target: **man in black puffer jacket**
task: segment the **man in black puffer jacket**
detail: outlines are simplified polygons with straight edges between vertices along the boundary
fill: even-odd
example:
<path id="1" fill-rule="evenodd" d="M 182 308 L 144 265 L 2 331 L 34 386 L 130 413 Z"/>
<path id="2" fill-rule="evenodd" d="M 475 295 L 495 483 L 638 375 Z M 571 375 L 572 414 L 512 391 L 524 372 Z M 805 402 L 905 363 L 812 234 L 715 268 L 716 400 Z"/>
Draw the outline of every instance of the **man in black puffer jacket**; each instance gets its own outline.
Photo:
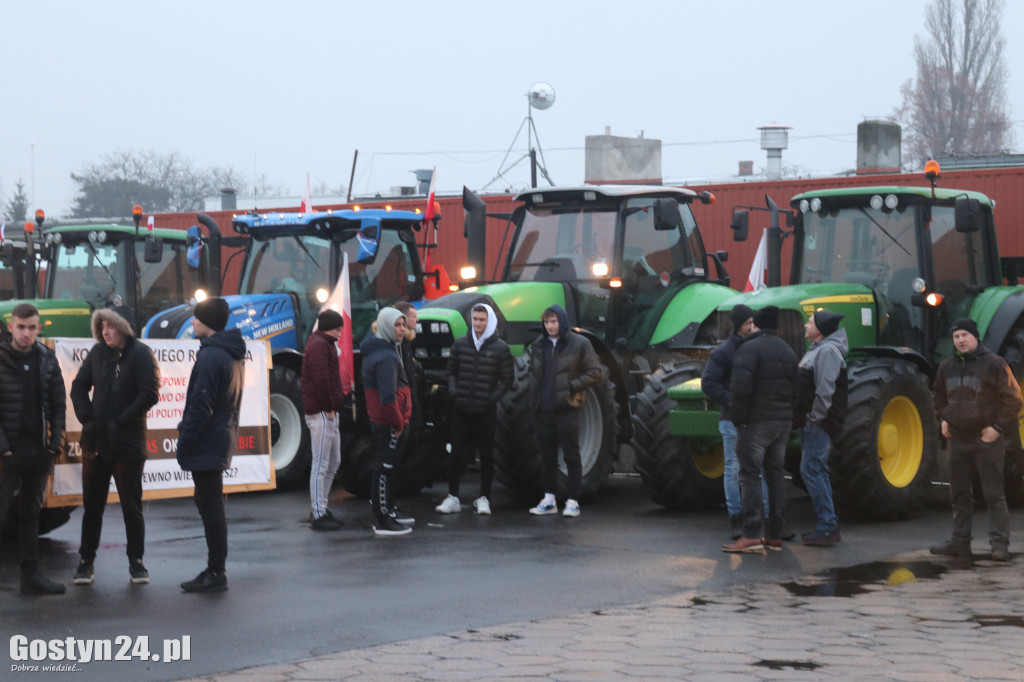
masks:
<path id="1" fill-rule="evenodd" d="M 65 385 L 54 351 L 37 342 L 40 327 L 38 310 L 29 303 L 21 303 L 13 308 L 9 325 L 10 333 L 5 333 L 0 341 L 0 522 L 5 519 L 15 492 L 20 488 L 18 508 L 21 561 L 21 592 L 29 594 L 62 594 L 66 587 L 45 577 L 39 570 L 38 543 L 38 524 L 48 476 L 54 459 L 61 451 L 66 409 Z"/>
<path id="2" fill-rule="evenodd" d="M 160 375 L 154 355 L 150 348 L 136 339 L 130 320 L 135 316 L 128 307 L 95 310 L 91 323 L 93 335 L 97 342 L 89 352 L 72 383 L 70 397 L 77 417 L 81 423 L 83 512 L 79 566 L 73 580 L 75 584 L 84 585 L 93 583 L 93 564 L 99 544 L 110 479 L 114 479 L 124 519 L 131 581 L 137 584 L 149 583 L 149 575 L 142 561 L 145 541 L 145 525 L 142 507 L 142 477 L 146 460 L 145 437 L 147 411 L 158 402 Z"/>
<path id="3" fill-rule="evenodd" d="M 544 496 L 538 505 L 528 510 L 535 515 L 557 514 L 556 498 L 558 467 L 558 448 L 562 449 L 567 472 L 566 501 L 562 516 L 575 518 L 580 515 L 579 498 L 582 488 L 582 465 L 579 450 L 579 411 L 585 390 L 598 383 L 601 377 L 600 361 L 593 347 L 587 338 L 571 330 L 566 312 L 560 305 L 552 305 L 542 313 L 544 332 L 530 344 L 530 377 L 529 382 L 531 405 L 535 411 L 535 429 L 541 455 Z"/>
<path id="4" fill-rule="evenodd" d="M 779 310 L 776 306 L 768 306 L 755 312 L 753 318 L 754 330 L 740 345 L 734 358 L 730 385 L 732 418 L 738 429 L 737 455 L 740 467 L 739 475 L 743 524 L 742 538 L 723 546 L 725 552 L 763 552 L 765 545 L 771 550 L 781 550 L 786 504 L 784 470 L 785 448 L 791 429 L 797 382 L 798 365 L 795 353 L 776 333 Z M 764 506 L 761 485 L 762 474 L 767 485 L 769 513 L 767 536 L 762 535 L 762 511 Z"/>
<path id="5" fill-rule="evenodd" d="M 497 404 L 513 384 L 514 374 L 512 358 L 508 344 L 496 335 L 497 317 L 488 304 L 476 304 L 471 311 L 471 328 L 467 334 L 455 340 L 448 366 L 448 388 L 452 400 L 451 451 L 448 496 L 436 509 L 439 513 L 455 513 L 461 510 L 459 498 L 459 481 L 467 462 L 474 452 L 479 452 L 481 467 L 480 494 L 473 504 L 476 514 L 487 515 L 491 513 L 489 500 L 493 476 L 493 446 Z"/>

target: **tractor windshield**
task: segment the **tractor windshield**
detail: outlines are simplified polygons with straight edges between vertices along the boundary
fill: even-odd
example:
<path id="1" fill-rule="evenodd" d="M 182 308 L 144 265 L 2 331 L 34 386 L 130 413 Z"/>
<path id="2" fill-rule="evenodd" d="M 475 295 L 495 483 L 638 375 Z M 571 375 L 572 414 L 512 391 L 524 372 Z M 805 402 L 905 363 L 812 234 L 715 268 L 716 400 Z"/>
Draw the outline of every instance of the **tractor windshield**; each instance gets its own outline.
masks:
<path id="1" fill-rule="evenodd" d="M 136 313 L 141 321 L 147 320 L 158 313 L 193 297 L 200 286 L 200 274 L 198 268 L 194 268 L 187 263 L 185 242 L 174 242 L 164 238 L 160 262 L 149 263 L 145 261 L 146 242 L 141 240 L 135 242 L 135 261 L 139 269 L 136 284 L 136 291 L 138 298 Z"/>
<path id="2" fill-rule="evenodd" d="M 65 243 L 57 247 L 54 257 L 48 268 L 46 289 L 50 298 L 82 300 L 96 308 L 124 304 L 127 293 L 123 276 L 127 242 L 111 243 L 95 243 L 84 240 L 76 244 Z"/>
<path id="3" fill-rule="evenodd" d="M 507 279 L 511 281 L 547 281 L 574 282 L 583 279 L 597 279 L 592 270 L 595 263 L 612 264 L 618 208 L 618 202 L 581 205 L 577 203 L 564 205 L 531 207 L 526 210 L 509 263 Z"/>

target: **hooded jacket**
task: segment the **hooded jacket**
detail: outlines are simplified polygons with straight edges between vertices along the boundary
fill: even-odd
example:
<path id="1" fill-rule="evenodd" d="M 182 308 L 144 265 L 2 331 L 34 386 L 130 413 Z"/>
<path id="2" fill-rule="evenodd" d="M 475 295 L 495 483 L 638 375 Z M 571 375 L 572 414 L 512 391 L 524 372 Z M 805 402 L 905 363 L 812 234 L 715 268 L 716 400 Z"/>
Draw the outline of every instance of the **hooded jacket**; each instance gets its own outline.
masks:
<path id="1" fill-rule="evenodd" d="M 796 393 L 798 365 L 796 356 L 792 348 L 773 331 L 760 330 L 749 335 L 740 343 L 733 361 L 730 385 L 731 399 L 730 408 L 732 420 L 737 426 L 744 427 L 755 421 L 792 420 Z"/>
<path id="2" fill-rule="evenodd" d="M 301 374 L 301 392 L 304 413 L 310 415 L 322 412 L 340 412 L 344 410 L 344 395 L 340 379 L 338 353 L 335 338 L 318 330 L 312 333 L 308 339 L 302 363 Z"/>
<path id="3" fill-rule="evenodd" d="M 482 335 L 478 340 L 471 324 L 468 333 L 455 340 L 448 365 L 448 387 L 454 408 L 462 413 L 476 415 L 494 412 L 498 403 L 511 387 L 514 379 L 513 359 L 508 344 L 496 335 L 497 317 L 489 305 L 479 304 L 487 310 L 488 322 Z"/>
<path id="4" fill-rule="evenodd" d="M 213 471 L 226 469 L 230 462 L 229 455 L 236 441 L 244 382 L 244 360 L 246 349 L 245 343 L 238 329 L 227 329 L 200 340 L 200 347 L 190 376 L 182 420 L 178 425 L 177 459 L 181 468 L 187 471 Z"/>
<path id="5" fill-rule="evenodd" d="M 799 365 L 797 405 L 794 416 L 794 428 L 806 425 L 821 426 L 833 441 L 838 437 L 844 423 L 848 400 L 848 386 L 847 371 L 844 358 L 850 347 L 845 329 L 838 329 L 814 343 L 800 361 Z"/>
<path id="6" fill-rule="evenodd" d="M 360 345 L 362 360 L 361 372 L 368 416 L 371 422 L 388 425 L 396 431 L 402 431 L 411 419 L 412 407 L 410 387 L 403 364 L 400 349 L 401 340 L 395 337 L 394 326 L 399 317 L 405 317 L 396 309 L 388 307 L 378 312 L 376 332 L 367 336 Z"/>
<path id="7" fill-rule="evenodd" d="M 42 421 L 42 432 L 30 441 L 24 440 L 21 433 L 25 396 L 22 381 L 24 354 L 13 348 L 10 334 L 6 332 L 0 338 L 0 453 L 10 452 L 11 463 L 23 465 L 38 460 L 40 464 L 49 464 L 52 460 L 52 453 L 60 452 L 65 424 L 66 394 L 62 375 L 54 351 L 36 341 L 32 351 L 38 354 L 39 376 L 39 393 L 41 397 Z"/>
<path id="8" fill-rule="evenodd" d="M 968 354 L 955 353 L 940 364 L 934 384 L 934 399 L 937 416 L 948 423 L 952 435 L 956 440 L 970 442 L 979 439 L 982 431 L 985 427 L 991 426 L 1001 433 L 1009 433 L 1017 428 L 1017 419 L 1022 407 L 1021 391 L 1009 367 L 1003 358 L 987 349 L 980 342 L 975 350 Z"/>
<path id="9" fill-rule="evenodd" d="M 560 305 L 552 305 L 544 313 L 554 312 L 559 322 L 559 335 L 555 344 L 545 330 L 530 344 L 530 392 L 531 404 L 535 410 L 543 412 L 558 412 L 576 409 L 569 405 L 568 398 L 570 394 L 582 392 L 587 388 L 597 384 L 601 377 L 601 363 L 589 340 L 570 329 L 567 314 Z"/>
<path id="10" fill-rule="evenodd" d="M 145 459 L 146 414 L 159 400 L 160 373 L 152 350 L 135 338 L 133 328 L 125 315 L 132 315 L 129 309 L 98 309 L 93 314 L 91 323 L 93 335 L 97 342 L 88 353 L 72 383 L 70 396 L 76 416 L 82 424 L 81 446 L 85 456 L 99 455 L 107 462 Z M 110 348 L 103 340 L 101 324 L 105 321 L 126 335 L 124 346 L 119 349 Z"/>

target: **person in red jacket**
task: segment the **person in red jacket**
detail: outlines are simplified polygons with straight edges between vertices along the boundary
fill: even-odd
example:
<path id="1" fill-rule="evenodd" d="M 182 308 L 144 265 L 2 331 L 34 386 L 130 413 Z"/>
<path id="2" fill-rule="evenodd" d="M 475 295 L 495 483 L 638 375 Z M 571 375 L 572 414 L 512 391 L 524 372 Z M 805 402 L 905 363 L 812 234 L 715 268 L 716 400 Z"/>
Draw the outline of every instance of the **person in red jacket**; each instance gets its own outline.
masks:
<path id="1" fill-rule="evenodd" d="M 328 499 L 332 483 L 340 465 L 341 459 L 339 414 L 344 408 L 344 396 L 340 379 L 337 344 L 345 320 L 336 310 L 326 309 L 318 315 L 317 326 L 308 339 L 302 364 L 301 381 L 304 418 L 309 430 L 312 454 L 310 478 L 311 528 L 318 531 L 339 530 L 342 524 L 328 510 Z"/>
<path id="2" fill-rule="evenodd" d="M 377 458 L 371 492 L 371 501 L 374 512 L 374 530 L 376 535 L 403 535 L 411 532 L 411 528 L 396 519 L 390 493 L 392 474 L 399 463 L 408 437 L 408 427 L 412 413 L 412 404 L 410 387 L 401 356 L 400 345 L 406 331 L 405 316 L 395 308 L 385 307 L 378 313 L 376 333 L 367 336 L 360 345 L 362 357 L 362 373 L 366 406 L 375 444 Z"/>

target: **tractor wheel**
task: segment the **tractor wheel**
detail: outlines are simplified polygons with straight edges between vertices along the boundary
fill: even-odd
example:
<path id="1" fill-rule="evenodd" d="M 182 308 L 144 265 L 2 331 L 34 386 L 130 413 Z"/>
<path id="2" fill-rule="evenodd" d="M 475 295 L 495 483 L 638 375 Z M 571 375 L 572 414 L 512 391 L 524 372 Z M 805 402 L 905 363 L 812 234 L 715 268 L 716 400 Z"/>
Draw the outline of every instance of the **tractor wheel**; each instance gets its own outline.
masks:
<path id="1" fill-rule="evenodd" d="M 445 439 L 434 430 L 427 430 L 422 426 L 414 427 L 406 443 L 405 451 L 395 476 L 395 495 L 400 496 L 414 495 L 440 478 L 445 465 L 447 452 Z"/>
<path id="2" fill-rule="evenodd" d="M 642 484 L 655 503 L 670 508 L 705 509 L 719 505 L 724 499 L 723 483 L 724 461 L 720 442 L 703 453 L 696 441 L 682 436 L 675 436 L 670 433 L 669 412 L 675 408 L 675 402 L 668 397 L 668 389 L 701 375 L 701 364 L 687 361 L 679 364 L 660 367 L 645 378 L 644 388 L 636 397 L 633 414 L 634 437 L 632 443 L 636 458 L 636 469 L 640 472 Z"/>
<path id="3" fill-rule="evenodd" d="M 498 407 L 494 454 L 497 478 L 517 496 L 532 501 L 543 494 L 540 453 L 535 436 L 532 412 L 528 392 L 528 357 L 523 355 L 515 359 L 515 377 L 513 385 Z M 586 401 L 579 414 L 579 445 L 582 467 L 582 500 L 594 500 L 603 487 L 612 468 L 612 462 L 619 446 L 614 387 L 609 378 L 608 368 L 601 364 L 601 381 L 586 391 Z M 566 469 L 560 452 L 559 459 L 559 478 L 557 496 L 565 498 Z"/>
<path id="4" fill-rule="evenodd" d="M 899 360 L 875 359 L 850 367 L 848 407 L 844 426 L 833 447 L 830 458 L 831 480 L 838 501 L 868 519 L 891 520 L 902 518 L 921 504 L 935 472 L 938 443 L 938 430 L 928 379 L 911 363 Z"/>
<path id="5" fill-rule="evenodd" d="M 1024 450 L 1021 445 L 1024 440 L 1024 412 L 1018 416 L 1018 433 L 1009 436 L 1004 467 L 1004 476 L 1007 503 L 1016 506 L 1024 505 Z M 1024 382 L 1024 327 L 1019 320 L 1008 334 L 1007 339 L 998 353 L 1005 359 L 1018 383 Z"/>
<path id="6" fill-rule="evenodd" d="M 284 366 L 275 365 L 271 371 L 270 380 L 271 453 L 276 473 L 277 487 L 281 489 L 296 488 L 308 484 L 311 455 L 309 433 L 304 421 L 300 380 L 299 374 Z"/>
<path id="7" fill-rule="evenodd" d="M 372 435 L 367 431 L 350 438 L 343 438 L 342 463 L 336 480 L 349 492 L 363 498 L 369 497 L 376 460 L 375 446 Z"/>

